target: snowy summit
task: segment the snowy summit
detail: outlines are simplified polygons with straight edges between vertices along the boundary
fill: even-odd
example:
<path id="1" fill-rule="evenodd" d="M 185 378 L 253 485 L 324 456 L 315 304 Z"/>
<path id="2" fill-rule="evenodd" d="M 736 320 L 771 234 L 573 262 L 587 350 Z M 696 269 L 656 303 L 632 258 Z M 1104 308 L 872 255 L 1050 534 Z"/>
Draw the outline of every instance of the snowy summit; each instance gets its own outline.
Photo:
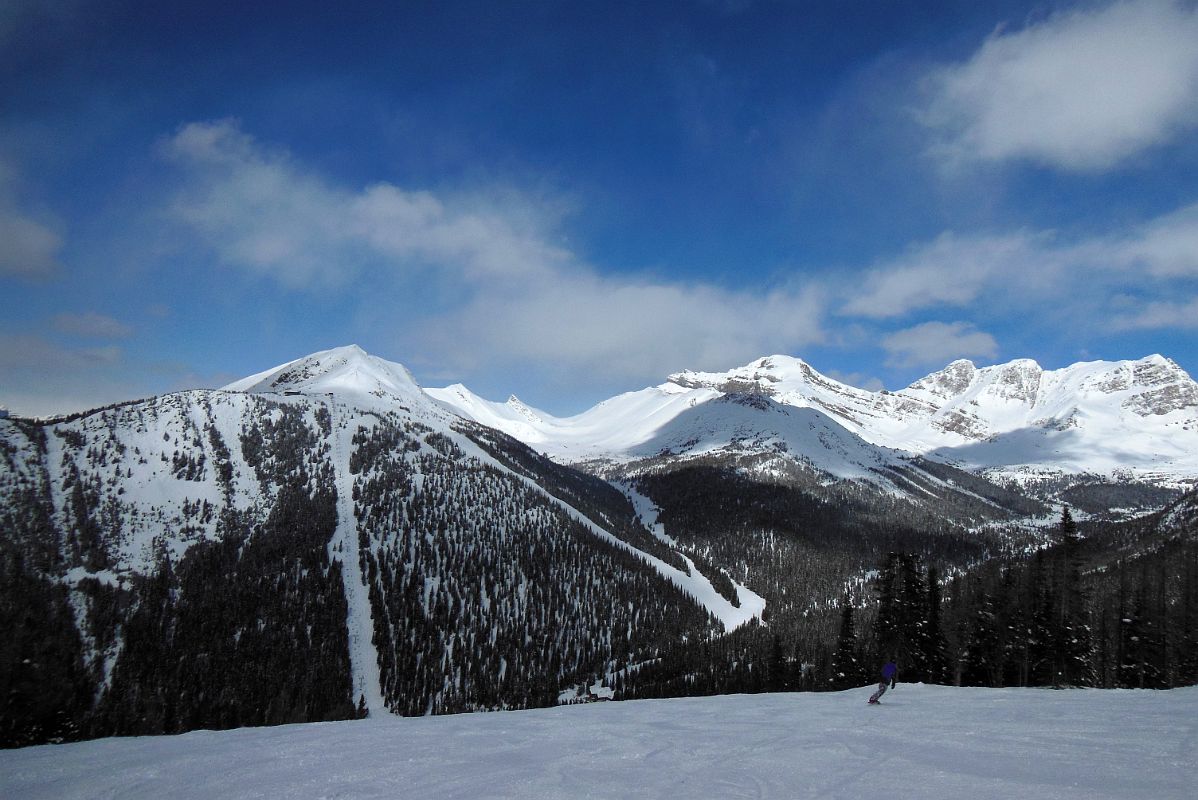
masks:
<path id="1" fill-rule="evenodd" d="M 379 401 L 427 405 L 427 401 L 412 375 L 403 365 L 370 355 L 357 345 L 349 345 L 311 354 L 223 386 L 226 391 L 254 393 L 307 394 L 329 394 L 348 400 L 358 400 L 377 405 Z"/>

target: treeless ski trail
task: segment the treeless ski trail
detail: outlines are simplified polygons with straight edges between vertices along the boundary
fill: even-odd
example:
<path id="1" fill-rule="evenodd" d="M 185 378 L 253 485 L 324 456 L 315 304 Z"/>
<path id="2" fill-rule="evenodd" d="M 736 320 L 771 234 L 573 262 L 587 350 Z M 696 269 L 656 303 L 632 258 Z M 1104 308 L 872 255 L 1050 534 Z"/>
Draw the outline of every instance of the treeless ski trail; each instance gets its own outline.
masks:
<path id="1" fill-rule="evenodd" d="M 347 605 L 347 623 L 354 703 L 363 697 L 370 716 L 377 716 L 388 711 L 382 694 L 378 654 L 373 642 L 374 623 L 368 588 L 362 571 L 357 524 L 354 513 L 349 456 L 353 448 L 352 438 L 360 426 L 356 417 L 343 406 L 333 404 L 332 457 L 337 497 L 337 528 L 329 546 L 330 557 L 341 562 L 343 582 Z"/>

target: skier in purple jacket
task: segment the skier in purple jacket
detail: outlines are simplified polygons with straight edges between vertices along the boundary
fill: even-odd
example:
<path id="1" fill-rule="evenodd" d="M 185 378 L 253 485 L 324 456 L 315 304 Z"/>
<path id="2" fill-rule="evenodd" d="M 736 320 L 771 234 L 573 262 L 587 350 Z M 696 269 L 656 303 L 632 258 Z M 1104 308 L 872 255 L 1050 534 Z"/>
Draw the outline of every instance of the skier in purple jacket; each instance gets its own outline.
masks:
<path id="1" fill-rule="evenodd" d="M 881 673 L 881 680 L 876 691 L 868 700 L 868 704 L 877 704 L 882 696 L 886 691 L 888 687 L 892 688 L 896 685 L 898 667 L 893 661 L 888 661 L 883 667 Z"/>

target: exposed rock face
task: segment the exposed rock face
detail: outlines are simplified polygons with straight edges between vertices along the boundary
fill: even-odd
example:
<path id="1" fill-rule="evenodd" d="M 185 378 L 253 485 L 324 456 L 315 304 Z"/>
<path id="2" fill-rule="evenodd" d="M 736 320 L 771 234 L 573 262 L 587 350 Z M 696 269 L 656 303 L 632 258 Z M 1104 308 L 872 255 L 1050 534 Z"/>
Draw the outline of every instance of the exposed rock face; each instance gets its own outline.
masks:
<path id="1" fill-rule="evenodd" d="M 978 371 L 971 361 L 962 359 L 952 362 L 945 369 L 927 376 L 911 385 L 908 390 L 922 390 L 932 395 L 945 399 L 961 394 L 969 387 Z"/>

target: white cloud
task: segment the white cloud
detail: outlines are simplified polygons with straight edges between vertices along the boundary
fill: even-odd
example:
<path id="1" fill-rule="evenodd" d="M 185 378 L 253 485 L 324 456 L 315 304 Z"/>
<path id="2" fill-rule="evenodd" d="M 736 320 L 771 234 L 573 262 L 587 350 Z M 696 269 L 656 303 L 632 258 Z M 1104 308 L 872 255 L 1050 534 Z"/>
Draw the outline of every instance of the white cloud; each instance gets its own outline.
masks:
<path id="1" fill-rule="evenodd" d="M 539 230 L 528 228 L 526 210 L 481 207 L 475 198 L 464 198 L 455 205 L 426 191 L 410 191 L 384 182 L 356 192 L 339 188 L 297 166 L 288 155 L 262 146 L 242 132 L 234 120 L 187 124 L 165 143 L 163 151 L 187 169 L 191 180 L 174 201 L 172 214 L 202 234 L 223 262 L 269 276 L 292 288 L 317 289 L 340 285 L 383 262 L 391 271 L 454 270 L 470 277 L 536 275 L 568 261 L 570 255 L 546 242 Z"/>
<path id="2" fill-rule="evenodd" d="M 347 252 L 352 224 L 347 211 L 354 199 L 299 171 L 284 154 L 274 153 L 258 146 L 231 121 L 189 124 L 164 144 L 164 152 L 186 168 L 190 179 L 170 208 L 171 215 L 200 233 L 222 261 L 265 275 L 292 287 L 325 287 L 343 282 L 355 261 Z"/>
<path id="3" fill-rule="evenodd" d="M 1153 301 L 1142 304 L 1133 311 L 1121 313 L 1113 318 L 1112 327 L 1117 330 L 1177 329 L 1186 330 L 1198 329 L 1198 296 L 1186 301 Z"/>
<path id="4" fill-rule="evenodd" d="M 1054 15 L 1016 31 L 997 30 L 966 62 L 941 68 L 928 82 L 933 94 L 924 120 L 943 135 L 935 150 L 952 163 L 1022 159 L 1074 171 L 1102 171 L 1149 147 L 1169 141 L 1177 132 L 1198 122 L 1198 8 L 1169 0 L 1128 0 Z"/>
<path id="5" fill-rule="evenodd" d="M 64 312 L 54 316 L 52 320 L 53 326 L 58 332 L 90 338 L 113 339 L 126 338 L 132 334 L 131 327 L 109 316 L 93 312 L 76 313 Z"/>
<path id="6" fill-rule="evenodd" d="M 416 350 L 423 359 L 461 370 L 549 361 L 566 378 L 589 382 L 597 377 L 654 380 L 679 367 L 719 368 L 769 352 L 799 348 L 822 338 L 820 304 L 815 290 L 735 291 L 711 285 L 602 274 L 555 241 L 556 216 L 517 196 L 447 195 L 379 183 L 357 191 L 341 188 L 301 168 L 288 155 L 259 145 L 231 120 L 185 125 L 162 148 L 188 176 L 170 213 L 198 234 L 223 262 L 273 279 L 295 289 L 324 292 L 368 273 L 379 308 L 364 312 L 373 319 L 392 319 L 396 340 Z M 406 308 L 401 281 L 446 286 L 440 297 L 448 309 Z"/>
<path id="7" fill-rule="evenodd" d="M 571 254 L 544 241 L 539 230 L 521 230 L 514 216 L 491 210 L 451 209 L 429 192 L 409 192 L 389 184 L 379 184 L 369 188 L 355 199 L 351 211 L 353 219 L 352 232 L 380 253 L 397 260 L 412 260 L 452 266 L 475 278 L 498 278 L 522 280 L 548 278 L 572 260 Z"/>
<path id="8" fill-rule="evenodd" d="M 1143 270 L 1153 277 L 1162 278 L 1181 278 L 1198 276 L 1198 204 L 1194 204 L 1152 221 L 1122 240 L 1111 244 L 1108 250 L 1112 257 L 1126 267 Z"/>
<path id="9" fill-rule="evenodd" d="M 1198 204 L 1193 204 L 1124 231 L 1067 240 L 1050 231 L 1023 231 L 1001 236 L 962 236 L 948 232 L 929 242 L 910 247 L 905 253 L 840 282 L 841 316 L 879 320 L 908 318 L 934 309 L 953 308 L 968 312 L 974 318 L 1009 319 L 1030 314 L 1049 314 L 1067 324 L 1086 324 L 1098 330 L 1110 330 L 1116 315 L 1127 324 L 1127 311 L 1111 301 L 1125 295 L 1140 297 L 1142 306 L 1158 302 L 1157 313 L 1133 317 L 1157 320 L 1153 327 L 1173 327 L 1168 320 L 1187 328 L 1182 316 L 1164 313 L 1188 281 L 1198 276 Z"/>
<path id="10" fill-rule="evenodd" d="M 518 292 L 487 293 L 447 318 L 420 338 L 420 343 L 447 354 L 454 362 L 472 367 L 487 361 L 528 362 L 566 366 L 600 380 L 620 377 L 653 380 L 683 368 L 722 369 L 783 347 L 799 347 L 821 339 L 821 298 L 815 290 L 764 294 L 734 293 L 708 286 L 673 283 L 638 283 L 602 277 L 588 271 L 561 272 L 550 282 L 522 287 Z"/>
<path id="11" fill-rule="evenodd" d="M 908 367 L 943 364 L 959 358 L 974 357 L 994 358 L 998 352 L 998 346 L 993 336 L 985 332 L 977 330 L 969 323 L 959 321 L 950 323 L 930 321 L 884 336 L 880 343 L 888 355 L 887 365 L 897 367 Z"/>
<path id="12" fill-rule="evenodd" d="M 854 276 L 849 297 L 840 309 L 843 314 L 877 319 L 902 316 L 913 311 L 940 306 L 967 307 L 993 286 L 995 279 L 1000 277 L 1009 285 L 1030 276 L 1032 270 L 1041 270 L 1048 252 L 1044 246 L 1047 235 L 1034 236 L 1026 233 L 989 237 L 968 237 L 946 232 L 931 242 L 913 247 L 897 259 L 877 265 L 862 276 Z"/>

